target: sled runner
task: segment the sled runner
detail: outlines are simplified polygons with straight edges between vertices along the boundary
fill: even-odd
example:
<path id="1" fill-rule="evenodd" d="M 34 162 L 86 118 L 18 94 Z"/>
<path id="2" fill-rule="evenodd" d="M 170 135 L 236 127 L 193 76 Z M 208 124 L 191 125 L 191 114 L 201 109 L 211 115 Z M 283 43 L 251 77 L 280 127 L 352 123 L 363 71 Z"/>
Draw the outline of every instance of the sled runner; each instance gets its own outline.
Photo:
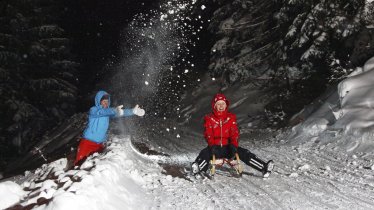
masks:
<path id="1" fill-rule="evenodd" d="M 212 159 L 210 162 L 210 171 L 209 169 L 210 174 L 208 175 L 213 176 L 216 174 L 216 168 L 223 168 L 225 164 L 226 165 L 230 168 L 228 169 L 232 169 L 233 173 L 230 172 L 230 174 L 234 176 L 241 177 L 243 172 L 243 167 L 240 161 L 238 154 L 236 153 L 235 155 L 236 159 L 228 159 L 224 158 L 216 159 L 215 155 L 213 155 Z"/>

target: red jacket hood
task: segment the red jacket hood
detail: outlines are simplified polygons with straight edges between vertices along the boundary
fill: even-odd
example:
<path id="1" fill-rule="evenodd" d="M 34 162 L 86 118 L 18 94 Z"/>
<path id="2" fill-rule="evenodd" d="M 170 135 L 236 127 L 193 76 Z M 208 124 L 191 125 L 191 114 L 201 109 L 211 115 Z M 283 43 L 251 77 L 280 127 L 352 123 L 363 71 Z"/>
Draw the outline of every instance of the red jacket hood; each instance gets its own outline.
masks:
<path id="1" fill-rule="evenodd" d="M 218 93 L 213 97 L 213 98 L 211 102 L 211 105 L 213 113 L 218 117 L 219 117 L 223 116 L 222 117 L 226 116 L 228 108 L 230 104 L 229 100 L 228 100 L 224 94 Z M 227 106 L 226 105 L 226 110 L 223 112 L 219 112 L 213 107 L 215 107 L 215 103 L 220 100 L 226 101 L 225 102 Z"/>

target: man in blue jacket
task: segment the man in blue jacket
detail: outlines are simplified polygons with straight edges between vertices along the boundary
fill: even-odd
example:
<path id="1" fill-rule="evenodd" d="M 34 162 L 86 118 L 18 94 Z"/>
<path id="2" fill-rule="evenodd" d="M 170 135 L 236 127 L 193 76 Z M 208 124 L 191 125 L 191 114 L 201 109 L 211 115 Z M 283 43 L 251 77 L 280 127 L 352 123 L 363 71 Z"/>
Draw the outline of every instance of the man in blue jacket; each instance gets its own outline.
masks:
<path id="1" fill-rule="evenodd" d="M 99 91 L 95 97 L 95 106 L 90 108 L 87 128 L 84 131 L 83 136 L 78 147 L 76 159 L 73 165 L 79 165 L 90 155 L 96 152 L 101 152 L 104 148 L 104 143 L 107 138 L 107 130 L 108 132 L 110 118 L 115 117 L 125 117 L 134 115 L 141 116 L 145 115 L 145 111 L 137 105 L 132 109 L 122 109 L 123 105 L 118 106 L 115 108 L 110 108 L 110 96 L 107 92 L 103 91 Z"/>

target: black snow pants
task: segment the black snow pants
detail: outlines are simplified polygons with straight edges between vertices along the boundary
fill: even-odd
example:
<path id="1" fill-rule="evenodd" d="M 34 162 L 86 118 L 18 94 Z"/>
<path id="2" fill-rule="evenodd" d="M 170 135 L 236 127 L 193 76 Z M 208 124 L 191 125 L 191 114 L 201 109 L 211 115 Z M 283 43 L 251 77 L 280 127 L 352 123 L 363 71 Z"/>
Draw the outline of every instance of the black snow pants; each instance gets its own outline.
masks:
<path id="1" fill-rule="evenodd" d="M 236 150 L 232 145 L 227 145 L 223 146 L 219 146 L 207 147 L 200 151 L 199 155 L 198 156 L 195 161 L 199 166 L 200 171 L 206 172 L 208 170 L 213 154 L 215 154 L 217 160 L 218 159 L 223 158 L 230 159 L 234 158 Z M 237 151 L 240 159 L 246 164 L 261 172 L 264 172 L 267 163 L 257 157 L 256 155 L 252 153 L 248 150 L 238 146 Z"/>

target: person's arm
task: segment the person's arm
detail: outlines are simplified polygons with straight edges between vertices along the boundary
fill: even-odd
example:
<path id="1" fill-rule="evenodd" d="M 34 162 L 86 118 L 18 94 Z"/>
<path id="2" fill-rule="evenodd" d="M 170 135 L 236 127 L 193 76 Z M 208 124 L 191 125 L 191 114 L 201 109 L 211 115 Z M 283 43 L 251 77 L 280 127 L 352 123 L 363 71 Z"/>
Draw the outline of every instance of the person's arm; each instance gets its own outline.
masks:
<path id="1" fill-rule="evenodd" d="M 238 147 L 239 131 L 237 124 L 236 116 L 234 115 L 232 115 L 232 118 L 230 122 L 231 124 L 229 132 L 230 136 L 230 144 L 231 144 L 237 148 Z"/>
<path id="2" fill-rule="evenodd" d="M 119 105 L 121 106 L 117 106 L 115 110 L 116 110 L 117 114 L 116 117 L 126 117 L 134 115 L 140 116 L 144 116 L 145 112 L 145 110 L 140 108 L 139 105 L 137 105 L 132 109 L 122 109 L 123 105 Z"/>
<path id="3" fill-rule="evenodd" d="M 134 115 L 133 109 L 122 109 L 123 105 L 119 105 L 121 106 L 118 106 L 114 109 L 116 113 L 115 115 L 111 116 L 112 117 L 118 118 L 119 117 L 126 117 Z"/>
<path id="4" fill-rule="evenodd" d="M 210 121 L 209 116 L 205 116 L 204 119 L 204 137 L 208 144 L 208 146 L 212 146 L 214 142 L 213 127 Z"/>
<path id="5" fill-rule="evenodd" d="M 110 117 L 115 116 L 117 113 L 115 109 L 113 108 L 104 108 L 92 107 L 90 110 L 89 114 L 91 118 L 92 117 L 95 118 L 107 116 Z"/>
<path id="6" fill-rule="evenodd" d="M 120 116 L 125 116 L 126 117 L 134 115 L 133 109 L 122 109 L 123 111 L 123 115 Z"/>

